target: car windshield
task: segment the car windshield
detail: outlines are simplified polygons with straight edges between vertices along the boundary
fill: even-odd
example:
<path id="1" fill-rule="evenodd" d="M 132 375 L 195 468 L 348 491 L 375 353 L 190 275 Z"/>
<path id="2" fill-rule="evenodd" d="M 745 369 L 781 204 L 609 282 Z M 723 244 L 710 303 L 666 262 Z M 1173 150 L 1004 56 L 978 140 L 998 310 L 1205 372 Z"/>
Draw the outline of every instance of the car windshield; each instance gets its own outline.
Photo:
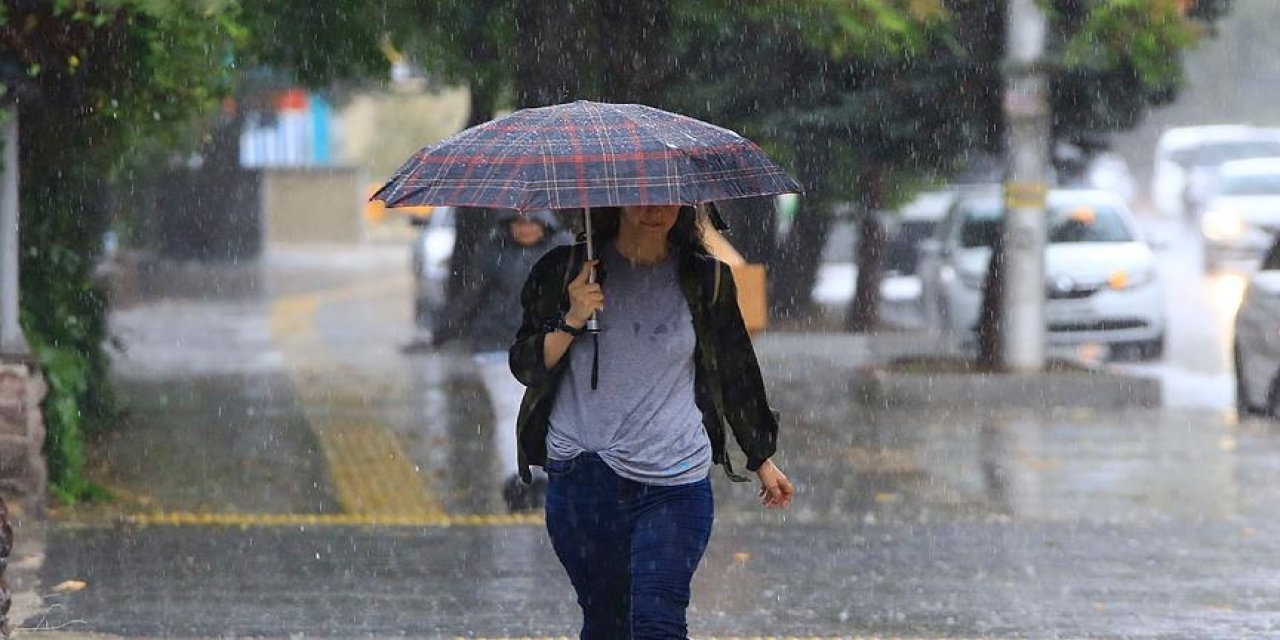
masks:
<path id="1" fill-rule="evenodd" d="M 1117 211 L 1111 205 L 1084 203 L 1050 204 L 1047 236 L 1048 242 L 1053 244 L 1095 242 L 1131 242 L 1134 236 Z M 965 215 L 960 235 L 961 246 L 967 248 L 992 246 L 1000 227 L 1002 210 L 992 202 L 984 206 L 971 206 Z"/>
<path id="2" fill-rule="evenodd" d="M 964 216 L 960 234 L 960 246 L 967 248 L 992 246 L 1000 229 L 1002 210 L 996 203 L 984 203 L 980 205 L 970 205 Z"/>
<path id="3" fill-rule="evenodd" d="M 1270 173 L 1232 174 L 1224 175 L 1220 185 L 1220 193 L 1227 195 L 1280 195 L 1280 173 Z"/>

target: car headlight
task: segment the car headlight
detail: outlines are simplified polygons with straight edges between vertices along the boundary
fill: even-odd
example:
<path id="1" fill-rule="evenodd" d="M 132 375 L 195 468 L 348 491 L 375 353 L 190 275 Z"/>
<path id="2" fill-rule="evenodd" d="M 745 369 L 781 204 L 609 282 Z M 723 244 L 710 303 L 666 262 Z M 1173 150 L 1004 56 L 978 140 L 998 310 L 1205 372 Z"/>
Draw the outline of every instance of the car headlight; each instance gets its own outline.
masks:
<path id="1" fill-rule="evenodd" d="M 1145 268 L 1147 269 L 1123 270 L 1117 270 L 1108 275 L 1107 282 L 1108 286 L 1112 289 L 1117 290 L 1129 289 L 1145 285 L 1156 279 L 1156 273 L 1154 268 Z"/>
<path id="2" fill-rule="evenodd" d="M 1239 216 L 1229 211 L 1211 210 L 1204 214 L 1201 223 L 1202 234 L 1208 239 L 1218 241 L 1226 241 L 1234 239 L 1242 235 L 1245 230 L 1244 222 Z"/>

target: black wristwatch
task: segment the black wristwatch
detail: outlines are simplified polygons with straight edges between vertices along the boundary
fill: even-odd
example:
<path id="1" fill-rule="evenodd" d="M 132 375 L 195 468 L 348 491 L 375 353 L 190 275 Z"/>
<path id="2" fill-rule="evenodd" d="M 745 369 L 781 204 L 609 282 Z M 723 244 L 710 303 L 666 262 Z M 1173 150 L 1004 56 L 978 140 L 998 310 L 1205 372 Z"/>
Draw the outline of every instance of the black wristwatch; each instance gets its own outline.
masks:
<path id="1" fill-rule="evenodd" d="M 586 327 L 577 328 L 572 326 L 567 323 L 566 317 L 562 314 L 559 318 L 558 323 L 554 329 L 576 337 L 586 333 Z"/>

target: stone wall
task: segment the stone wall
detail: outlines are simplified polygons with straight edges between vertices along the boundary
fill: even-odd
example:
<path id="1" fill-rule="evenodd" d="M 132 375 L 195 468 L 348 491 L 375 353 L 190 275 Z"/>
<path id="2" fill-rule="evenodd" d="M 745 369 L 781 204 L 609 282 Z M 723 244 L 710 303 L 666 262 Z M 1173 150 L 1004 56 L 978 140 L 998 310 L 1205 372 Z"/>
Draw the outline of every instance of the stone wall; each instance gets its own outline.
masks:
<path id="1" fill-rule="evenodd" d="M 45 508 L 47 475 L 42 449 L 45 433 L 40 404 L 45 395 L 47 388 L 38 368 L 31 363 L 0 360 L 0 496 L 8 506 L 11 518 L 21 519 L 25 516 L 42 517 Z"/>
<path id="2" fill-rule="evenodd" d="M 16 620 L 41 605 L 35 589 L 38 578 L 39 562 L 43 555 L 47 471 L 41 448 L 45 433 L 40 405 L 48 389 L 39 369 L 28 360 L 0 359 L 0 638 L 10 638 L 11 603 L 22 600 L 28 606 L 15 608 Z M 21 530 L 16 540 L 14 528 Z"/>

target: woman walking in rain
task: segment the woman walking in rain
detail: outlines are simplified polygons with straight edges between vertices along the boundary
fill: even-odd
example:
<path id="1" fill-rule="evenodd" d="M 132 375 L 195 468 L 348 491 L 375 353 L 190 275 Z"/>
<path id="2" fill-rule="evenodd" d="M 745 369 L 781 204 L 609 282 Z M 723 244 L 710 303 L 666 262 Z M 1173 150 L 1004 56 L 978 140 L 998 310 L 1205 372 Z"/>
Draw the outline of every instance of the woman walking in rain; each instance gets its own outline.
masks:
<path id="1" fill-rule="evenodd" d="M 747 481 L 734 473 L 725 446 L 730 429 L 760 483 L 759 495 L 765 507 L 787 507 L 795 489 L 772 461 L 777 437 L 776 415 L 769 408 L 755 354 L 741 316 L 731 271 L 706 252 L 692 206 L 630 206 L 592 211 L 599 259 L 586 261 L 582 245 L 554 249 L 534 267 L 522 293 L 523 321 L 509 355 L 512 371 L 527 387 L 517 426 L 521 476 L 527 483 L 532 477 L 529 465 L 541 465 L 549 477 L 545 510 L 550 540 L 576 591 L 583 614 L 583 640 L 684 638 L 692 577 L 709 541 L 714 514 L 709 469 L 719 463 L 734 480 Z M 599 334 L 586 334 L 587 321 L 598 312 Z"/>

